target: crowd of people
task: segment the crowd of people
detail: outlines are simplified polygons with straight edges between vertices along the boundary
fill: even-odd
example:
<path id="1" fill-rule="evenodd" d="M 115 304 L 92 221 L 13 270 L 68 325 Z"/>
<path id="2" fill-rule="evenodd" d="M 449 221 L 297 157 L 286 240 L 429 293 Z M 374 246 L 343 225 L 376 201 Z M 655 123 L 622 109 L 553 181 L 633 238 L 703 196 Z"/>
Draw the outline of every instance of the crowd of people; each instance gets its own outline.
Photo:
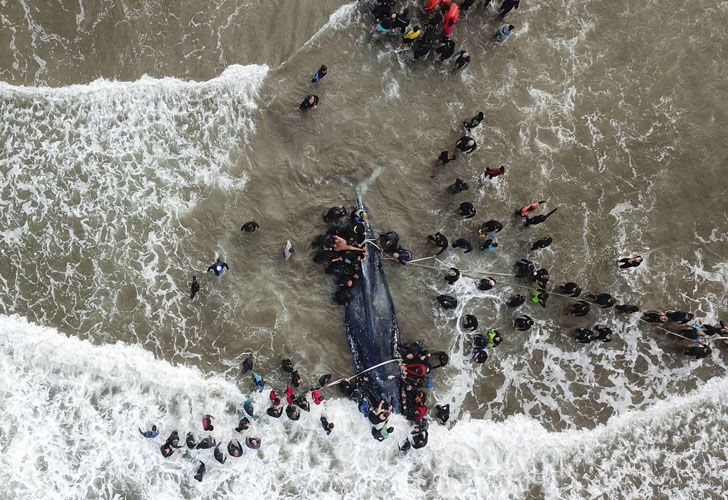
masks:
<path id="1" fill-rule="evenodd" d="M 361 262 L 367 255 L 367 244 L 375 245 L 387 259 L 406 265 L 415 265 L 412 252 L 402 247 L 395 231 L 383 232 L 375 241 L 367 234 L 367 213 L 361 209 L 348 210 L 341 205 L 330 208 L 323 218 L 330 228 L 313 240 L 314 258 L 335 280 L 334 302 L 344 306 L 351 300 L 352 290 L 361 278 Z M 471 54 L 465 48 L 456 53 L 457 45 L 452 36 L 462 14 L 475 6 L 477 0 L 425 0 L 421 1 L 420 23 L 410 17 L 409 8 L 397 10 L 395 0 L 374 0 L 371 10 L 374 31 L 388 37 L 401 37 L 401 49 L 411 49 L 414 59 L 426 59 L 433 53 L 435 61 L 442 62 L 454 57 L 454 69 L 462 69 L 471 63 Z M 388 401 L 371 401 L 367 375 L 361 374 L 331 383 L 331 374 L 322 375 L 316 388 L 300 391 L 303 380 L 289 360 L 282 360 L 281 369 L 292 377 L 280 395 L 274 388 L 269 391 L 270 404 L 265 413 L 269 418 L 280 418 L 284 412 L 290 421 L 299 420 L 303 412 L 310 412 L 309 394 L 315 406 L 322 403 L 321 389 L 337 384 L 343 393 L 357 403 L 360 412 L 371 424 L 372 437 L 383 442 L 394 430 L 388 423 L 392 408 Z M 400 447 L 401 451 L 427 446 L 429 416 L 444 425 L 449 419 L 449 405 L 434 405 L 434 412 L 428 409 L 428 391 L 432 386 L 430 371 L 448 364 L 447 352 L 431 353 L 419 342 L 396 346 L 401 375 L 400 381 L 402 409 L 405 417 L 413 423 L 412 435 Z M 511 295 L 503 302 L 507 308 L 515 309 L 530 304 L 546 308 L 551 295 L 569 300 L 568 313 L 576 317 L 586 317 L 594 310 L 613 310 L 618 314 L 634 314 L 641 310 L 636 304 L 620 303 L 610 293 L 583 294 L 578 283 L 568 282 L 549 288 L 550 272 L 527 258 L 517 260 L 509 285 L 526 289 L 528 293 Z M 716 326 L 697 321 L 691 312 L 676 310 L 648 310 L 640 317 L 640 321 L 694 343 L 683 350 L 685 355 L 701 359 L 711 354 L 711 348 L 701 340 L 714 335 L 728 336 L 728 326 L 721 320 Z M 501 221 L 492 219 L 478 225 L 474 243 L 460 236 L 451 242 L 440 232 L 428 235 L 427 240 L 437 251 L 430 258 L 435 259 L 450 248 L 470 253 L 476 248 L 485 253 L 495 252 L 499 246 L 497 234 L 505 227 Z M 480 331 L 477 316 L 465 313 L 461 321 L 462 328 L 471 332 L 469 357 L 473 363 L 485 363 L 489 350 L 495 349 L 505 339 L 498 329 L 490 327 Z M 437 160 L 443 167 L 463 155 L 473 154 L 479 146 L 470 132 L 484 122 L 485 114 L 481 111 L 462 122 L 463 134 L 450 149 L 442 151 Z M 525 228 L 542 225 L 557 212 L 557 207 L 541 212 L 548 199 L 527 204 L 515 211 L 514 216 Z M 615 335 L 613 326 L 601 323 L 576 327 L 572 336 L 578 343 L 611 342 Z M 492 290 L 498 283 L 494 277 L 470 275 L 450 266 L 444 278 L 450 287 L 463 278 L 471 279 L 480 291 Z M 213 457 L 221 464 L 228 460 L 220 444 L 210 434 L 198 441 L 189 431 L 184 442 L 189 450 L 213 449 Z M 248 431 L 257 419 L 252 401 L 246 400 L 239 407 L 238 433 Z M 180 436 L 175 429 L 160 447 L 163 457 L 170 457 L 180 447 Z M 253 368 L 252 356 L 243 361 L 243 373 L 249 372 L 257 390 L 263 392 L 267 383 Z M 526 313 L 512 319 L 515 332 L 526 332 L 534 326 L 535 320 Z M 482 182 L 497 182 L 497 178 L 506 174 L 507 166 L 484 169 L 480 176 Z M 479 212 L 471 201 L 462 201 L 456 212 L 464 219 L 474 219 Z M 642 264 L 643 258 L 638 255 L 618 259 L 615 265 L 626 271 Z M 457 177 L 446 189 L 450 195 L 457 196 L 469 190 L 469 183 Z M 519 7 L 519 0 L 503 0 L 498 10 L 500 20 Z M 503 43 L 516 27 L 503 23 L 492 37 L 497 43 Z M 435 299 L 445 309 L 457 309 L 458 299 L 448 294 L 440 294 Z M 547 235 L 532 241 L 530 251 L 539 251 L 553 245 L 554 239 Z M 313 110 L 319 103 L 319 95 L 309 94 L 299 104 L 299 111 Z M 226 446 L 229 457 L 242 457 L 243 447 L 238 439 L 230 439 Z M 221 257 L 206 270 L 219 276 L 231 268 Z M 327 65 L 322 65 L 311 78 L 311 83 L 318 86 L 328 73 Z M 253 450 L 260 448 L 261 439 L 249 436 L 244 439 L 244 446 Z M 242 224 L 241 231 L 251 234 L 261 227 L 255 220 Z M 194 275 L 190 287 L 190 298 L 194 299 L 200 292 L 201 284 Z M 214 416 L 203 415 L 202 432 L 212 432 Z M 327 435 L 333 431 L 334 423 L 321 415 L 321 427 Z M 160 435 L 155 425 L 150 430 L 138 432 L 152 440 Z M 201 481 L 205 473 L 205 464 L 201 460 L 194 479 Z M 487 8 L 492 0 L 484 0 L 478 3 Z M 287 259 L 293 251 L 292 246 L 283 256 Z"/>

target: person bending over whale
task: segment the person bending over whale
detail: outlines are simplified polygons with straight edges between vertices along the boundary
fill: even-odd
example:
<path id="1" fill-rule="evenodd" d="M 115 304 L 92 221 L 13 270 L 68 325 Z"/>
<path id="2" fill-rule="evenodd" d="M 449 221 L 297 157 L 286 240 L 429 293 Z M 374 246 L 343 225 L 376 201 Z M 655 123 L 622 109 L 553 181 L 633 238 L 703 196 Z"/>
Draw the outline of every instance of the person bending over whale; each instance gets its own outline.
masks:
<path id="1" fill-rule="evenodd" d="M 280 407 L 270 406 L 266 411 L 267 415 L 268 415 L 274 418 L 278 418 L 282 415 L 283 409 L 284 408 Z"/>
<path id="2" fill-rule="evenodd" d="M 437 300 L 444 309 L 453 309 L 457 307 L 457 299 L 449 295 L 438 295 Z"/>
<path id="3" fill-rule="evenodd" d="M 597 337 L 592 330 L 584 328 L 577 328 L 575 332 L 574 338 L 581 343 L 589 343 L 597 338 Z"/>
<path id="4" fill-rule="evenodd" d="M 600 340 L 605 343 L 610 342 L 613 338 L 613 334 L 612 329 L 606 326 L 602 325 L 596 325 L 594 328 L 597 333 L 598 333 L 597 340 Z"/>
<path id="5" fill-rule="evenodd" d="M 379 235 L 379 242 L 382 248 L 382 251 L 388 254 L 393 253 L 398 248 L 399 238 L 398 234 L 394 231 L 390 231 Z"/>
<path id="6" fill-rule="evenodd" d="M 685 324 L 692 320 L 695 316 L 691 313 L 682 311 L 667 311 L 666 315 L 669 321 L 680 324 Z"/>
<path id="7" fill-rule="evenodd" d="M 340 206 L 331 207 L 328 211 L 323 217 L 323 221 L 329 223 L 337 222 L 340 218 L 346 218 L 348 214 L 346 208 L 342 205 L 338 205 Z"/>
<path id="8" fill-rule="evenodd" d="M 152 425 L 151 430 L 146 431 L 142 431 L 139 427 L 139 431 L 143 437 L 148 439 L 152 438 L 156 438 L 159 434 L 156 425 Z"/>
<path id="9" fill-rule="evenodd" d="M 255 232 L 256 229 L 260 227 L 258 223 L 255 221 L 251 221 L 244 223 L 241 227 L 241 231 L 249 233 Z"/>
<path id="10" fill-rule="evenodd" d="M 700 343 L 699 344 L 691 346 L 684 350 L 683 353 L 684 355 L 693 357 L 696 359 L 701 359 L 706 357 L 710 355 L 712 351 L 710 347 L 704 344 Z"/>
<path id="11" fill-rule="evenodd" d="M 459 280 L 460 276 L 460 272 L 457 268 L 451 267 L 448 272 L 444 279 L 448 282 L 448 284 L 452 285 Z"/>
<path id="12" fill-rule="evenodd" d="M 332 249 L 339 252 L 344 251 L 348 251 L 365 252 L 367 251 L 363 248 L 358 247 L 347 244 L 346 240 L 337 235 L 333 235 L 333 245 Z"/>
<path id="13" fill-rule="evenodd" d="M 430 242 L 434 243 L 437 248 L 441 250 L 434 255 L 439 255 L 448 248 L 448 239 L 444 235 L 437 231 L 434 236 L 432 235 L 428 235 L 427 240 Z"/>
<path id="14" fill-rule="evenodd" d="M 243 449 L 239 441 L 237 440 L 230 440 L 227 446 L 227 449 L 230 456 L 234 457 L 238 457 L 242 456 Z"/>
<path id="15" fill-rule="evenodd" d="M 464 316 L 464 320 L 462 324 L 462 328 L 465 329 L 469 329 L 467 330 L 473 331 L 477 330 L 478 326 L 478 321 L 475 315 L 467 314 Z"/>
<path id="16" fill-rule="evenodd" d="M 702 324 L 702 329 L 705 334 L 709 336 L 718 335 L 728 335 L 728 326 L 724 321 L 720 320 L 718 325 L 715 326 L 707 324 Z"/>
<path id="17" fill-rule="evenodd" d="M 467 240 L 463 238 L 459 238 L 452 243 L 452 247 L 455 248 L 461 248 L 465 250 L 464 253 L 468 253 L 472 251 L 473 248 L 471 243 Z"/>
<path id="18" fill-rule="evenodd" d="M 546 214 L 542 214 L 532 217 L 526 217 L 526 220 L 523 227 L 527 227 L 532 225 L 536 225 L 540 224 L 544 222 L 556 211 L 558 207 L 552 210 Z"/>

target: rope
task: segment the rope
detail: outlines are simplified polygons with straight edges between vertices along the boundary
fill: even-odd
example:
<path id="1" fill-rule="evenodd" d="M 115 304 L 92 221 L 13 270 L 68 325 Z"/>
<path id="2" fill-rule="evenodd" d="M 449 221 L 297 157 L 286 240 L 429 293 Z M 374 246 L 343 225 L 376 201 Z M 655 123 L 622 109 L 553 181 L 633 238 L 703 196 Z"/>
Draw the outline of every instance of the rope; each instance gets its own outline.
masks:
<path id="1" fill-rule="evenodd" d="M 348 381 L 361 375 L 365 373 L 380 367 L 393 362 L 397 362 L 401 361 L 401 358 L 395 358 L 388 360 L 368 368 L 364 370 L 349 377 L 345 377 L 341 378 L 329 383 L 322 387 L 328 387 L 339 384 L 344 381 Z"/>
<path id="2" fill-rule="evenodd" d="M 664 332 L 684 340 L 692 341 L 693 339 L 651 323 L 639 317 L 638 320 Z M 582 301 L 595 306 L 601 309 L 602 307 L 597 303 L 580 298 L 570 296 L 556 292 L 550 291 L 548 295 L 553 295 L 574 301 Z M 440 271 L 443 269 L 436 267 L 413 263 L 416 261 L 412 261 L 406 264 L 408 265 Z M 474 279 L 482 279 L 484 276 L 478 276 L 473 274 L 469 271 L 461 271 L 461 276 L 468 277 Z M 525 289 L 532 290 L 533 287 L 514 283 L 510 283 L 510 286 Z M 490 272 L 486 272 L 491 275 L 508 276 L 506 277 L 515 278 L 512 274 Z M 439 263 L 449 269 L 451 267 L 436 257 L 432 256 L 425 259 L 433 258 Z M 718 337 L 710 340 L 728 339 L 728 337 Z M 398 260 L 388 257 L 384 257 L 388 260 Z"/>

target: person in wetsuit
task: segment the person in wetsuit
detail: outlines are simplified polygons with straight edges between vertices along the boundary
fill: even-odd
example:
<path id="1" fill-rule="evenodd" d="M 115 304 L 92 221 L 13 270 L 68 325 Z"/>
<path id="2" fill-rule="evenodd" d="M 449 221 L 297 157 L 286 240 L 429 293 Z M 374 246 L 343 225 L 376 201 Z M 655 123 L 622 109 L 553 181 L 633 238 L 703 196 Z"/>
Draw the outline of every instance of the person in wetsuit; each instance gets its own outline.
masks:
<path id="1" fill-rule="evenodd" d="M 472 137 L 466 136 L 462 136 L 456 143 L 455 145 L 457 149 L 464 153 L 471 153 L 476 150 L 477 146 L 476 141 Z"/>
<path id="2" fill-rule="evenodd" d="M 291 420 L 295 421 L 299 420 L 300 416 L 300 413 L 296 406 L 292 405 L 287 405 L 285 410 L 287 417 Z"/>
<path id="3" fill-rule="evenodd" d="M 339 219 L 346 218 L 348 214 L 346 208 L 342 205 L 338 205 L 340 206 L 331 207 L 323 217 L 323 221 L 327 223 L 333 223 L 339 221 Z"/>
<path id="4" fill-rule="evenodd" d="M 681 324 L 686 324 L 694 318 L 694 315 L 691 313 L 683 311 L 667 311 L 666 314 L 667 317 L 670 322 Z"/>
<path id="5" fill-rule="evenodd" d="M 221 464 L 225 463 L 227 459 L 224 455 L 224 454 L 219 448 L 220 445 L 218 443 L 214 449 L 213 454 L 213 455 L 216 460 Z"/>
<path id="6" fill-rule="evenodd" d="M 200 465 L 199 465 L 195 475 L 194 474 L 194 479 L 198 481 L 198 482 L 202 482 L 206 470 L 205 463 L 201 461 L 200 460 Z"/>
<path id="7" fill-rule="evenodd" d="M 196 442 L 194 436 L 192 432 L 188 432 L 186 436 L 186 444 L 188 449 L 195 449 L 196 445 Z"/>
<path id="8" fill-rule="evenodd" d="M 255 230 L 259 228 L 261 226 L 255 221 L 251 221 L 244 223 L 241 227 L 241 231 L 244 232 L 250 233 L 255 232 Z"/>
<path id="9" fill-rule="evenodd" d="M 536 251 L 534 250 L 542 249 L 546 248 L 551 245 L 552 241 L 553 241 L 551 237 L 547 237 L 539 239 L 532 244 L 531 250 Z"/>
<path id="10" fill-rule="evenodd" d="M 242 456 L 243 451 L 242 446 L 238 440 L 230 440 L 227 446 L 227 449 L 230 456 L 234 457 L 238 457 Z"/>
<path id="11" fill-rule="evenodd" d="M 526 220 L 524 224 L 524 228 L 532 225 L 537 225 L 542 223 L 546 221 L 551 215 L 557 211 L 558 207 L 552 210 L 546 214 L 542 214 L 531 217 L 526 217 Z"/>
<path id="12" fill-rule="evenodd" d="M 590 311 L 591 307 L 589 303 L 585 301 L 581 300 L 571 305 L 571 314 L 578 317 L 582 317 L 587 315 Z"/>
<path id="13" fill-rule="evenodd" d="M 499 16 L 501 19 L 505 18 L 508 13 L 515 8 L 518 9 L 521 0 L 504 0 L 501 5 L 499 9 Z"/>
<path id="14" fill-rule="evenodd" d="M 190 299 L 194 299 L 197 294 L 198 294 L 200 289 L 200 285 L 195 275 L 192 276 L 192 281 L 190 287 Z"/>
<path id="15" fill-rule="evenodd" d="M 246 417 L 244 417 L 239 420 L 239 424 L 234 430 L 240 433 L 241 432 L 248 429 L 250 424 L 250 420 Z"/>
<path id="16" fill-rule="evenodd" d="M 693 358 L 697 359 L 701 359 L 706 357 L 710 355 L 712 351 L 710 347 L 704 344 L 700 343 L 699 344 L 691 346 L 687 348 L 683 351 L 683 355 L 695 357 Z"/>
<path id="17" fill-rule="evenodd" d="M 207 449 L 214 448 L 217 444 L 216 440 L 212 437 L 208 436 L 204 438 L 197 444 L 196 449 Z"/>
<path id="18" fill-rule="evenodd" d="M 459 280 L 460 276 L 460 272 L 457 268 L 451 267 L 448 272 L 444 279 L 448 282 L 448 284 L 452 285 Z"/>
<path id="19" fill-rule="evenodd" d="M 612 329 L 606 326 L 602 325 L 596 325 L 594 328 L 597 333 L 597 340 L 600 340 L 605 343 L 610 342 L 613 338 L 613 334 Z"/>
<path id="20" fill-rule="evenodd" d="M 465 50 L 461 50 L 458 54 L 455 61 L 455 69 L 461 69 L 469 65 L 471 61 L 471 57 L 469 53 Z"/>
<path id="21" fill-rule="evenodd" d="M 254 360 L 252 355 L 248 355 L 242 362 L 241 373 L 244 374 L 253 369 Z"/>
<path id="22" fill-rule="evenodd" d="M 575 332 L 574 338 L 581 343 L 589 343 L 597 337 L 592 330 L 584 328 L 577 328 Z"/>
<path id="23" fill-rule="evenodd" d="M 334 427 L 334 423 L 328 421 L 326 417 L 327 416 L 321 416 L 320 419 L 321 425 L 328 436 L 332 431 Z"/>
<path id="24" fill-rule="evenodd" d="M 479 230 L 486 233 L 499 232 L 503 229 L 503 223 L 497 220 L 488 220 L 480 226 Z"/>
<path id="25" fill-rule="evenodd" d="M 228 264 L 221 259 L 217 258 L 215 263 L 211 265 L 207 268 L 207 272 L 213 271 L 217 277 L 221 275 L 227 270 L 229 270 Z"/>
<path id="26" fill-rule="evenodd" d="M 531 317 L 527 315 L 523 315 L 523 316 L 516 318 L 514 322 L 514 326 L 516 330 L 521 331 L 526 331 L 530 329 L 533 325 L 534 321 Z"/>
<path id="27" fill-rule="evenodd" d="M 490 277 L 486 278 L 484 278 L 479 281 L 477 288 L 482 291 L 487 291 L 491 289 L 495 286 L 497 282 L 494 278 Z"/>
<path id="28" fill-rule="evenodd" d="M 530 260 L 526 259 L 521 259 L 515 263 L 516 271 L 515 277 L 524 278 L 530 277 L 535 270 L 535 266 Z"/>
<path id="29" fill-rule="evenodd" d="M 469 131 L 479 126 L 484 119 L 484 114 L 481 110 L 476 116 L 474 116 L 469 120 L 463 121 L 463 125 L 465 129 Z M 454 47 L 454 42 L 453 45 Z"/>
<path id="30" fill-rule="evenodd" d="M 715 326 L 707 324 L 702 324 L 701 328 L 705 334 L 709 336 L 718 335 L 728 335 L 728 325 L 723 321 L 719 319 L 719 324 Z"/>
<path id="31" fill-rule="evenodd" d="M 459 238 L 452 243 L 452 248 L 460 248 L 464 249 L 464 253 L 469 253 L 471 252 L 473 248 L 471 243 L 465 239 L 463 238 Z"/>
<path id="32" fill-rule="evenodd" d="M 612 307 L 616 304 L 616 300 L 608 293 L 601 293 L 599 294 L 591 295 L 592 300 L 601 308 L 608 308 Z"/>
<path id="33" fill-rule="evenodd" d="M 445 425 L 449 419 L 450 413 L 450 408 L 449 404 L 442 405 L 438 404 L 435 407 L 435 412 L 436 416 L 435 418 L 440 425 Z"/>
<path id="34" fill-rule="evenodd" d="M 453 309 L 457 307 L 457 300 L 453 297 L 449 295 L 438 295 L 437 300 L 444 309 Z"/>
<path id="35" fill-rule="evenodd" d="M 620 313 L 625 314 L 630 314 L 635 313 L 639 311 L 639 307 L 637 305 L 633 304 L 620 304 L 615 306 L 615 310 Z"/>
<path id="36" fill-rule="evenodd" d="M 439 162 L 444 165 L 456 159 L 457 159 L 457 157 L 454 152 L 448 151 L 446 150 L 441 152 L 438 158 Z"/>
<path id="37" fill-rule="evenodd" d="M 488 356 L 487 352 L 483 349 L 473 349 L 472 360 L 470 360 L 474 363 L 481 364 L 485 362 L 487 360 Z"/>
<path id="38" fill-rule="evenodd" d="M 571 297 L 578 297 L 581 293 L 581 289 L 576 283 L 572 282 L 567 282 L 559 287 L 558 292 L 564 295 Z"/>
<path id="39" fill-rule="evenodd" d="M 304 99 L 299 106 L 299 111 L 303 111 L 314 108 L 318 105 L 319 101 L 319 97 L 316 95 L 307 95 Z"/>
<path id="40" fill-rule="evenodd" d="M 434 236 L 432 235 L 428 235 L 427 240 L 434 243 L 437 248 L 441 250 L 434 255 L 439 255 L 448 248 L 448 239 L 441 233 L 437 232 Z"/>
<path id="41" fill-rule="evenodd" d="M 467 329 L 471 331 L 473 331 L 477 330 L 478 326 L 478 321 L 476 317 L 476 316 L 470 314 L 466 314 L 463 321 L 462 326 L 463 329 Z"/>
<path id="42" fill-rule="evenodd" d="M 524 296 L 520 294 L 515 294 L 517 295 L 512 295 L 506 302 L 506 306 L 511 308 L 515 308 L 520 306 L 525 303 L 525 299 L 526 300 Z"/>
<path id="43" fill-rule="evenodd" d="M 282 407 L 270 406 L 266 411 L 267 415 L 268 415 L 274 418 L 278 418 L 282 415 L 283 409 Z"/>
<path id="44" fill-rule="evenodd" d="M 620 269 L 625 269 L 637 267 L 643 262 L 643 258 L 638 255 L 637 256 L 626 258 L 618 259 L 617 263 Z"/>
<path id="45" fill-rule="evenodd" d="M 444 39 L 439 46 L 435 48 L 435 51 L 438 55 L 438 60 L 443 61 L 448 59 L 454 54 L 455 46 L 455 41 L 448 39 Z"/>
<path id="46" fill-rule="evenodd" d="M 473 218 L 476 214 L 476 210 L 471 202 L 462 202 L 459 206 L 458 213 L 463 217 L 467 219 Z"/>

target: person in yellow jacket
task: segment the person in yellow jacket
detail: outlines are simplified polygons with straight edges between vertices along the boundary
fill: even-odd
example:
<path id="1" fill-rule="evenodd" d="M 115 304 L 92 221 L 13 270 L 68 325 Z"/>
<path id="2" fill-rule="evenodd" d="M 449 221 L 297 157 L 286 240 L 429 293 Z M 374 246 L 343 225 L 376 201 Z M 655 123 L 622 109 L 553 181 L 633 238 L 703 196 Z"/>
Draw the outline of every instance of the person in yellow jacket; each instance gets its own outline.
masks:
<path id="1" fill-rule="evenodd" d="M 403 47 L 411 44 L 421 36 L 422 34 L 421 28 L 417 25 L 405 32 L 402 41 L 402 45 Z"/>

